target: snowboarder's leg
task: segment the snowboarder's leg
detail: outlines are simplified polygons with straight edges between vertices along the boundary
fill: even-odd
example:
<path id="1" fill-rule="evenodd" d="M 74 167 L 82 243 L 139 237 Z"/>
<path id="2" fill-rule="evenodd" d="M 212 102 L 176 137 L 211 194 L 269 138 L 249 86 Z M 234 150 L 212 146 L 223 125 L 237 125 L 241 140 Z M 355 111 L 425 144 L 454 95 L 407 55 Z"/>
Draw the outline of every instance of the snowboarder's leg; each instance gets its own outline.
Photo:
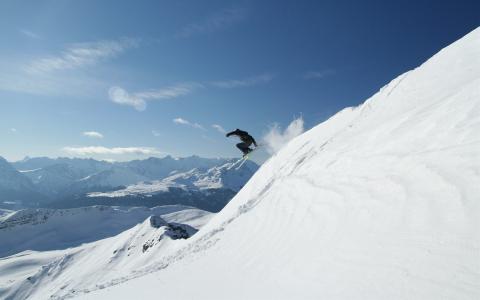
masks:
<path id="1" fill-rule="evenodd" d="M 247 147 L 246 146 L 246 151 L 248 151 L 244 154 L 247 154 L 252 151 L 254 150 L 250 148 L 250 147 L 252 143 L 253 142 L 247 142 L 245 143 Z"/>
<path id="2" fill-rule="evenodd" d="M 246 142 L 241 142 L 236 145 L 238 149 L 239 148 L 241 150 L 244 155 L 249 153 L 252 149 L 249 148 L 249 144 L 245 143 Z"/>

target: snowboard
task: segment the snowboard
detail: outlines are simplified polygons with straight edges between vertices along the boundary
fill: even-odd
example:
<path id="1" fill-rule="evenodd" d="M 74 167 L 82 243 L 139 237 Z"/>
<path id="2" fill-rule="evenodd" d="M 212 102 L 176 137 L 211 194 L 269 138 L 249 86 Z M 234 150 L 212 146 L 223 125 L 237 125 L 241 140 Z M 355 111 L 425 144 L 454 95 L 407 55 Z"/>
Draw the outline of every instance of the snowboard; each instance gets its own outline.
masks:
<path id="1" fill-rule="evenodd" d="M 230 166 L 230 167 L 226 169 L 229 170 L 235 167 L 235 170 L 239 170 L 243 165 L 249 158 L 249 156 L 259 148 L 260 148 L 260 145 L 259 145 L 246 154 L 241 158 Z"/>

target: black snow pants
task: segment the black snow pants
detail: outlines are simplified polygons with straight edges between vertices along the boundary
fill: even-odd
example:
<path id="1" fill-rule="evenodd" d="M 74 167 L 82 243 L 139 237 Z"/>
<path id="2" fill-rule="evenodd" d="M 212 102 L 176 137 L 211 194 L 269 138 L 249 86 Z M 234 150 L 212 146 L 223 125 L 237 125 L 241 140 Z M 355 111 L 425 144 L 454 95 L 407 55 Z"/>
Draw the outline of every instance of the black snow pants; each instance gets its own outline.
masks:
<path id="1" fill-rule="evenodd" d="M 236 144 L 237 148 L 241 150 L 244 153 L 242 154 L 246 154 L 249 153 L 252 149 L 249 148 L 249 147 L 252 143 L 241 142 L 241 143 Z"/>

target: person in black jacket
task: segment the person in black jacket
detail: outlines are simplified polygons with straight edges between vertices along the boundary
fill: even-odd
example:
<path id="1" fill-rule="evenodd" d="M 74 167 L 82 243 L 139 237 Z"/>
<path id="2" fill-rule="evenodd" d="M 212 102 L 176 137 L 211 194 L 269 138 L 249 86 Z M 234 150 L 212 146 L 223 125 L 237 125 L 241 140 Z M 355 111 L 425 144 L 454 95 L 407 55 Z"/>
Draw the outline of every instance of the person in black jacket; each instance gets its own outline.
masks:
<path id="1" fill-rule="evenodd" d="M 242 151 L 242 152 L 244 156 L 253 150 L 249 146 L 253 143 L 256 148 L 257 144 L 255 140 L 248 132 L 240 130 L 238 128 L 234 131 L 230 132 L 225 135 L 228 137 L 234 135 L 238 136 L 242 142 L 235 145 Z"/>

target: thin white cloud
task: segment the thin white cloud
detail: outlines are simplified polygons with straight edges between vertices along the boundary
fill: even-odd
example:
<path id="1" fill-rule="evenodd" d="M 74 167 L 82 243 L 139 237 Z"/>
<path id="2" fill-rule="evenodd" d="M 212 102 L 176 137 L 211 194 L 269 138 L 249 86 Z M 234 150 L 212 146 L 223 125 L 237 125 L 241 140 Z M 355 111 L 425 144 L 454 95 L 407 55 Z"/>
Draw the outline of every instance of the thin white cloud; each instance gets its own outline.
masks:
<path id="1" fill-rule="evenodd" d="M 17 129 L 15 128 L 10 128 L 10 132 L 15 133 L 17 132 Z"/>
<path id="2" fill-rule="evenodd" d="M 0 90 L 37 95 L 56 96 L 99 97 L 98 91 L 103 91 L 112 85 L 104 78 L 83 72 L 78 72 L 79 68 L 91 67 L 96 65 L 101 62 L 119 55 L 129 49 L 140 45 L 140 40 L 125 38 L 123 39 L 111 40 L 74 44 L 66 47 L 56 55 L 52 55 L 27 61 L 16 56 L 0 59 Z"/>
<path id="3" fill-rule="evenodd" d="M 202 130 L 206 130 L 203 126 L 197 123 L 194 123 L 192 126 L 195 128 L 201 129 Z"/>
<path id="4" fill-rule="evenodd" d="M 190 122 L 184 119 L 179 117 L 180 118 L 177 118 L 173 119 L 173 122 L 177 124 L 188 125 L 190 125 Z"/>
<path id="5" fill-rule="evenodd" d="M 327 70 L 315 71 L 309 71 L 303 74 L 303 78 L 308 80 L 313 79 L 322 79 L 334 73 L 334 71 L 330 69 L 325 69 Z"/>
<path id="6" fill-rule="evenodd" d="M 201 84 L 195 83 L 183 83 L 171 86 L 160 89 L 141 92 L 135 94 L 137 97 L 145 99 L 168 99 L 186 95 L 192 92 L 196 88 L 201 87 Z"/>
<path id="7" fill-rule="evenodd" d="M 152 90 L 130 94 L 124 89 L 120 87 L 116 86 L 110 88 L 108 92 L 110 100 L 118 104 L 131 106 L 135 108 L 136 110 L 141 111 L 145 110 L 148 100 L 152 100 L 171 99 L 189 94 L 195 90 L 203 85 L 196 83 L 182 83 L 175 85 L 171 86 L 160 89 Z"/>
<path id="8" fill-rule="evenodd" d="M 124 88 L 118 86 L 114 86 L 109 89 L 108 93 L 110 100 L 115 103 L 134 107 L 138 111 L 146 110 L 147 102 L 151 100 L 162 100 L 171 99 L 187 95 L 200 88 L 205 88 L 208 83 L 203 84 L 196 82 L 185 82 L 159 89 L 155 89 L 132 93 L 127 92 Z M 209 85 L 219 88 L 231 88 L 244 87 L 262 84 L 271 81 L 274 77 L 274 75 L 266 73 L 261 75 L 254 76 L 239 80 L 231 80 L 210 82 Z"/>
<path id="9" fill-rule="evenodd" d="M 87 131 L 82 133 L 85 136 L 95 138 L 101 138 L 105 137 L 100 133 L 95 131 Z"/>
<path id="10" fill-rule="evenodd" d="M 257 85 L 267 83 L 271 81 L 274 77 L 274 75 L 267 73 L 265 74 L 259 75 L 246 78 L 238 80 L 233 80 L 219 81 L 211 82 L 211 86 L 212 85 L 219 88 L 230 88 L 245 87 Z"/>
<path id="11" fill-rule="evenodd" d="M 156 130 L 152 130 L 152 135 L 156 137 L 160 137 L 162 134 Z"/>
<path id="12" fill-rule="evenodd" d="M 76 74 L 28 73 L 18 67 L 25 63 L 4 62 L 0 62 L 0 88 L 2 90 L 19 93 L 23 93 L 35 95 L 54 96 L 69 96 L 90 97 L 94 95 L 98 97 L 97 91 L 106 89 L 108 86 L 102 79 L 83 75 L 85 74 Z"/>
<path id="13" fill-rule="evenodd" d="M 146 155 L 150 155 L 161 154 L 161 152 L 155 148 L 149 147 L 117 147 L 109 148 L 101 146 L 89 146 L 85 147 L 65 147 L 61 149 L 68 153 L 78 155 L 120 155 L 129 154 Z"/>
<path id="14" fill-rule="evenodd" d="M 116 87 L 111 87 L 108 92 L 110 100 L 118 104 L 131 106 L 135 108 L 136 110 L 141 111 L 145 110 L 146 106 L 146 102 L 145 100 L 135 96 L 134 94 L 130 96 L 130 94 L 122 88 L 114 86 Z"/>
<path id="15" fill-rule="evenodd" d="M 229 8 L 231 9 L 226 9 L 211 15 L 202 21 L 196 23 L 192 23 L 186 26 L 177 32 L 176 36 L 180 38 L 187 38 L 196 35 L 207 34 L 223 30 L 228 27 L 232 25 L 245 19 L 247 14 L 246 13 L 246 9 L 242 8 Z"/>
<path id="16" fill-rule="evenodd" d="M 262 139 L 268 153 L 273 154 L 277 152 L 291 140 L 304 132 L 304 121 L 302 117 L 299 117 L 291 122 L 287 128 L 282 131 L 281 127 L 277 124 L 273 124 L 268 132 L 264 136 Z"/>
<path id="17" fill-rule="evenodd" d="M 52 56 L 38 59 L 30 63 L 25 69 L 29 73 L 47 73 L 55 71 L 74 69 L 90 65 L 94 65 L 100 61 L 117 56 L 130 48 L 138 47 L 139 41 L 135 39 L 127 38 L 117 40 L 106 40 L 95 42 L 74 44 L 68 47 L 60 54 L 56 56 Z"/>
<path id="18" fill-rule="evenodd" d="M 221 125 L 215 124 L 210 125 L 219 132 L 224 134 L 225 132 L 226 134 L 226 131 Z"/>
<path id="19" fill-rule="evenodd" d="M 36 33 L 33 32 L 29 30 L 24 29 L 20 29 L 19 32 L 28 37 L 32 39 L 41 39 L 42 37 Z"/>
<path id="20" fill-rule="evenodd" d="M 173 121 L 175 124 L 184 125 L 192 127 L 203 130 L 206 130 L 203 126 L 197 123 L 193 123 L 185 119 L 179 117 L 174 119 L 173 120 Z"/>

